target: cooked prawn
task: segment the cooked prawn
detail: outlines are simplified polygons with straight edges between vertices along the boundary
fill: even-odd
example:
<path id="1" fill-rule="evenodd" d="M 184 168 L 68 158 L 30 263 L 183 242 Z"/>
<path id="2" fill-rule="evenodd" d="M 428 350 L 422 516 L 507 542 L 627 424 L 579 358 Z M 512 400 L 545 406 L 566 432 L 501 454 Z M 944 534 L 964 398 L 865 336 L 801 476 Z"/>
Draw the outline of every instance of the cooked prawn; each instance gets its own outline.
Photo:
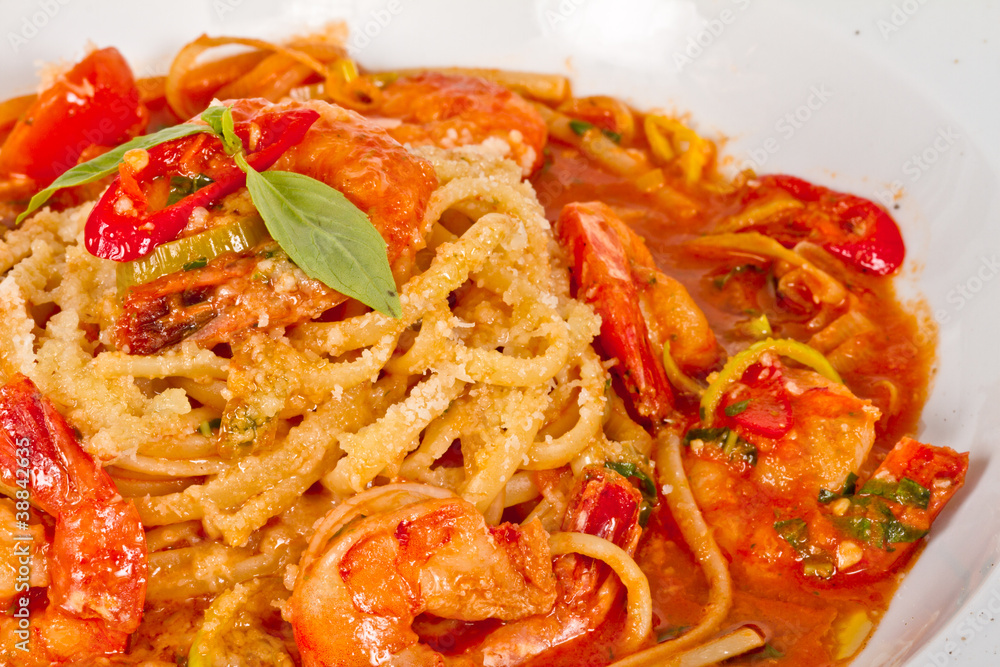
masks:
<path id="1" fill-rule="evenodd" d="M 385 487 L 357 496 L 351 506 L 339 508 L 321 524 L 303 557 L 289 608 L 296 639 L 305 665 L 443 664 L 429 647 L 423 645 L 411 627 L 416 616 L 426 611 L 442 617 L 474 621 L 494 617 L 510 621 L 550 609 L 556 596 L 545 532 L 537 520 L 521 528 L 506 524 L 491 528 L 473 505 L 449 494 L 417 490 L 416 498 L 403 496 L 411 485 Z M 376 501 L 384 507 L 389 496 L 406 504 L 365 517 L 366 504 Z"/>
<path id="2" fill-rule="evenodd" d="M 386 123 L 389 134 L 402 143 L 414 146 L 433 144 L 445 148 L 482 143 L 490 139 L 504 142 L 509 148 L 512 159 L 519 164 L 525 177 L 534 172 L 543 163 L 543 150 L 547 140 L 547 126 L 538 111 L 519 95 L 500 85 L 472 76 L 428 72 L 410 76 L 401 77 L 386 85 L 367 114 L 373 117 L 381 116 L 402 121 L 398 124 Z"/>
<path id="3" fill-rule="evenodd" d="M 904 438 L 863 486 L 855 481 L 873 446 L 879 411 L 868 401 L 856 397 L 843 385 L 835 383 L 810 370 L 791 369 L 775 359 L 765 359 L 764 365 L 752 366 L 730 393 L 729 404 L 774 415 L 788 409 L 783 433 L 768 438 L 759 427 L 748 428 L 733 417 L 726 421 L 727 428 L 692 430 L 689 434 L 689 476 L 695 497 L 722 548 L 752 581 L 763 582 L 792 573 L 810 587 L 822 587 L 848 575 L 854 579 L 882 576 L 904 562 L 942 507 L 962 484 L 968 458 L 947 448 L 924 445 Z M 918 498 L 914 505 L 896 489 L 902 488 Z"/>
<path id="4" fill-rule="evenodd" d="M 661 360 L 663 345 L 669 340 L 671 356 L 684 368 L 706 370 L 714 364 L 720 354 L 716 339 L 704 315 L 681 284 L 660 272 L 644 243 L 608 206 L 600 202 L 570 203 L 562 209 L 555 228 L 557 236 L 569 252 L 578 298 L 592 305 L 602 318 L 600 341 L 606 354 L 619 360 L 613 370 L 625 385 L 639 414 L 655 421 L 665 419 L 673 410 L 673 394 Z"/>
<path id="5" fill-rule="evenodd" d="M 162 277 L 131 289 L 124 299 L 123 312 L 115 328 L 115 343 L 137 354 L 149 354 L 187 338 L 207 347 L 225 341 L 263 320 L 270 326 L 287 326 L 316 317 L 347 298 L 303 274 L 274 243 L 261 245 L 245 253 L 220 255 L 203 267 Z M 325 102 L 284 102 L 275 106 L 262 100 L 238 100 L 230 103 L 235 121 L 245 120 L 265 106 L 278 110 L 307 107 L 321 114 L 300 143 L 286 152 L 273 168 L 305 174 L 333 186 L 367 214 L 386 242 L 389 264 L 398 283 L 408 278 L 417 252 L 425 245 L 424 210 L 437 183 L 431 164 L 411 154 L 386 134 L 384 130 L 355 113 Z M 235 199 L 229 202 L 236 215 L 255 215 Z"/>
<path id="6" fill-rule="evenodd" d="M 42 610 L 30 603 L 24 587 L 14 587 L 18 595 L 5 597 L 4 604 L 14 612 L 0 616 L 0 657 L 20 665 L 50 665 L 124 651 L 129 635 L 139 627 L 144 603 L 147 575 L 145 536 L 135 505 L 121 498 L 109 476 L 83 451 L 71 427 L 27 377 L 15 376 L 0 391 L 0 487 L 18 500 L 17 524 L 4 524 L 0 531 L 18 533 L 11 538 L 19 542 L 21 533 L 31 535 L 32 540 L 44 540 L 42 523 L 23 521 L 21 513 L 27 514 L 27 501 L 56 520 L 52 541 L 10 552 L 18 557 L 17 565 L 40 569 L 29 581 L 33 586 L 48 581 L 48 606 Z M 23 558 L 29 549 L 41 559 Z"/>
<path id="7" fill-rule="evenodd" d="M 545 664 L 545 651 L 569 642 L 597 629 L 607 618 L 613 607 L 620 599 L 621 583 L 607 565 L 584 556 L 568 554 L 554 559 L 553 567 L 557 582 L 557 598 L 551 612 L 508 624 L 494 631 L 480 644 L 465 653 L 476 664 L 486 664 L 500 667 L 526 664 Z M 616 473 L 600 467 L 588 467 L 574 492 L 561 527 L 562 531 L 592 534 L 607 540 L 620 547 L 630 555 L 634 555 L 642 530 L 639 519 L 641 495 L 629 482 Z"/>
<path id="8" fill-rule="evenodd" d="M 332 512 L 317 529 L 304 556 L 287 610 L 305 665 L 519 665 L 553 647 L 588 632 L 603 621 L 621 586 L 606 567 L 572 554 L 551 561 L 546 534 L 537 520 L 521 525 L 489 526 L 474 506 L 442 489 L 416 484 L 393 484 L 360 494 Z M 596 534 L 633 553 L 641 531 L 638 521 L 641 496 L 623 477 L 604 469 L 589 468 L 563 522 L 563 529 Z M 444 655 L 422 641 L 412 623 L 424 613 L 452 621 L 505 623 L 478 641 L 474 638 L 447 642 L 456 652 Z"/>

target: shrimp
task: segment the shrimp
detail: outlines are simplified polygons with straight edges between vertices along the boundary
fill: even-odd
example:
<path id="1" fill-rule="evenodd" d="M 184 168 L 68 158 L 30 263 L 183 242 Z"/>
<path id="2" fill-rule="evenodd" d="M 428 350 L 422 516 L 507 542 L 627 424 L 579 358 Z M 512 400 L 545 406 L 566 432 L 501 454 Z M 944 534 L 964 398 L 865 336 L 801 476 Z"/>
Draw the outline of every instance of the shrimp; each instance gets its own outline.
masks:
<path id="1" fill-rule="evenodd" d="M 562 210 L 555 226 L 557 237 L 569 252 L 578 298 L 592 305 L 602 318 L 600 342 L 606 354 L 619 360 L 613 371 L 626 387 L 639 414 L 657 422 L 667 417 L 673 410 L 673 393 L 660 358 L 664 344 L 669 341 L 671 354 L 682 368 L 708 369 L 718 360 L 719 347 L 704 315 L 681 284 L 660 272 L 644 243 L 608 206 L 599 202 L 569 203 Z"/>
<path id="2" fill-rule="evenodd" d="M 555 559 L 553 566 L 558 586 L 556 603 L 550 612 L 505 625 L 491 633 L 481 644 L 466 652 L 478 664 L 487 664 L 501 667 L 525 664 L 546 664 L 546 651 L 569 642 L 597 629 L 607 618 L 613 607 L 620 599 L 621 584 L 619 579 L 611 574 L 608 565 L 583 556 L 568 554 Z M 642 530 L 639 519 L 641 494 L 618 474 L 601 467 L 588 467 L 573 495 L 561 528 L 565 532 L 578 532 L 596 535 L 617 545 L 630 555 L 634 555 Z"/>
<path id="3" fill-rule="evenodd" d="M 857 475 L 872 449 L 879 412 L 869 401 L 857 398 L 847 388 L 812 371 L 786 367 L 777 360 L 765 357 L 762 363 L 751 366 L 722 402 L 743 409 L 726 412 L 722 428 L 692 428 L 685 439 L 689 442 L 688 471 L 693 493 L 720 545 L 746 577 L 761 583 L 790 574 L 801 579 L 805 587 L 824 588 L 850 577 L 852 581 L 881 578 L 904 563 L 937 514 L 963 483 L 968 458 L 945 447 L 934 447 L 904 438 L 863 486 L 857 483 Z"/>
<path id="4" fill-rule="evenodd" d="M 202 267 L 167 275 L 130 289 L 123 300 L 123 311 L 114 329 L 115 344 L 135 354 L 150 354 L 187 338 L 207 347 L 230 341 L 241 332 L 263 321 L 269 326 L 288 326 L 316 317 L 347 298 L 301 272 L 273 242 L 267 242 L 240 254 L 228 253 L 215 258 Z M 289 101 L 273 105 L 262 100 L 236 100 L 230 105 L 237 124 L 264 110 L 276 112 L 309 108 L 321 114 L 299 143 L 285 152 L 275 165 L 276 169 L 305 174 L 331 185 L 367 214 L 386 242 L 388 259 L 397 282 L 405 281 L 412 269 L 417 251 L 424 247 L 426 232 L 423 214 L 437 181 L 430 163 L 407 152 L 380 128 L 357 114 L 329 103 Z M 237 192 L 221 215 L 219 225 L 232 216 L 255 215 L 251 207 L 242 205 Z M 190 222 L 201 232 L 205 223 Z M 182 237 L 194 230 L 184 230 Z"/>
<path id="5" fill-rule="evenodd" d="M 17 527 L 11 539 L 28 547 L 11 551 L 18 556 L 18 573 L 39 568 L 29 581 L 16 580 L 15 595 L 6 597 L 6 604 L 14 612 L 0 616 L 0 658 L 15 660 L 19 665 L 54 664 L 124 651 L 128 636 L 139 627 L 144 603 L 147 575 L 145 536 L 135 505 L 121 498 L 109 476 L 83 450 L 71 427 L 27 377 L 15 376 L 0 391 L 0 488 L 17 499 L 17 523 L 3 524 L 2 532 Z M 28 502 L 56 520 L 52 542 L 33 543 L 44 538 L 42 524 L 26 521 Z M 26 594 L 26 586 L 47 583 L 48 607 L 39 610 Z M 22 542 L 22 535 L 31 535 L 31 540 Z"/>
<path id="6" fill-rule="evenodd" d="M 605 566 L 571 554 L 551 561 L 546 534 L 537 519 L 522 525 L 489 526 L 474 506 L 444 490 L 417 484 L 393 484 L 360 494 L 332 512 L 318 528 L 300 564 L 297 580 L 287 609 L 305 665 L 517 665 L 587 632 L 604 620 L 620 586 Z M 624 478 L 602 468 L 588 469 L 563 522 L 563 529 L 587 532 L 606 538 L 633 552 L 641 531 L 638 521 L 641 496 Z M 504 623 L 481 640 L 463 638 L 438 644 L 460 649 L 446 656 L 422 641 L 412 623 L 424 613 L 458 622 L 474 636 L 476 622 Z"/>
<path id="7" fill-rule="evenodd" d="M 547 137 L 547 126 L 538 111 L 522 97 L 502 86 L 476 77 L 428 72 L 411 76 L 401 77 L 385 86 L 367 113 L 374 118 L 379 116 L 402 121 L 398 124 L 385 123 L 389 134 L 402 143 L 417 146 L 430 144 L 446 148 L 482 143 L 491 139 L 506 143 L 513 159 L 522 169 L 523 176 L 527 177 L 541 166 Z"/>

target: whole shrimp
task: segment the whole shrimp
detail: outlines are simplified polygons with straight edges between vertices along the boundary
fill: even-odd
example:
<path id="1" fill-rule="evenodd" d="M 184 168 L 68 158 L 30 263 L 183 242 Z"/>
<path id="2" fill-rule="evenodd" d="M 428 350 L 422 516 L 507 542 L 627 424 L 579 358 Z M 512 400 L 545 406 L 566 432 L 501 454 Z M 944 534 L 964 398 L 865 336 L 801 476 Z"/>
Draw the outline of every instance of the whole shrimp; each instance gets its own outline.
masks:
<path id="1" fill-rule="evenodd" d="M 374 117 L 380 116 L 399 120 L 399 124 L 385 123 L 389 134 L 402 143 L 414 146 L 433 144 L 445 148 L 482 143 L 490 139 L 503 142 L 509 147 L 511 157 L 522 169 L 525 178 L 540 167 L 543 161 L 543 150 L 547 140 L 547 126 L 538 111 L 522 97 L 500 85 L 472 76 L 427 72 L 398 78 L 384 87 L 365 114 Z"/>
<path id="2" fill-rule="evenodd" d="M 12 611 L 0 617 L 0 663 L 30 666 L 60 664 L 124 651 L 129 634 L 138 629 L 144 604 L 147 575 L 145 534 L 134 504 L 121 498 L 109 476 L 83 451 L 72 428 L 26 376 L 16 376 L 0 389 L 0 488 L 17 500 L 17 524 L 0 526 L 0 531 L 11 532 L 15 544 L 29 544 L 33 558 L 24 556 L 30 548 L 13 549 L 18 571 L 40 569 L 38 576 L 31 576 L 32 585 L 48 579 L 48 606 L 41 608 L 26 593 L 26 586 L 15 586 L 16 596 L 3 601 Z M 23 538 L 44 539 L 40 523 L 26 521 L 28 503 L 54 518 L 55 525 L 51 542 L 33 544 Z"/>
<path id="3" fill-rule="evenodd" d="M 207 347 L 230 339 L 263 319 L 270 326 L 288 326 L 314 317 L 347 299 L 343 295 L 298 271 L 272 241 L 268 240 L 242 253 L 224 253 L 200 268 L 169 274 L 130 289 L 123 300 L 123 312 L 115 327 L 115 344 L 138 354 L 150 354 L 187 338 Z M 270 103 L 263 100 L 237 100 L 229 103 L 236 123 L 290 111 L 309 110 L 320 114 L 299 143 L 289 148 L 276 162 L 276 169 L 304 174 L 331 185 L 367 214 L 386 242 L 388 259 L 397 282 L 408 278 L 416 254 L 425 244 L 423 213 L 437 181 L 429 162 L 408 153 L 381 128 L 353 112 L 321 101 Z M 236 203 L 217 223 L 227 223 L 227 218 L 256 215 L 253 209 Z M 203 231 L 212 223 L 191 221 L 181 237 Z M 192 169 L 180 162 L 169 167 L 182 174 Z M 202 138 L 181 139 L 193 143 Z"/>
<path id="4" fill-rule="evenodd" d="M 704 315 L 681 284 L 660 272 L 644 243 L 608 206 L 600 202 L 570 203 L 562 209 L 555 227 L 556 235 L 570 255 L 577 298 L 591 304 L 602 318 L 600 341 L 606 355 L 619 361 L 612 370 L 623 382 L 639 414 L 655 422 L 665 419 L 673 410 L 673 393 L 661 360 L 663 345 L 669 341 L 671 354 L 682 368 L 703 370 L 713 366 L 720 353 L 715 337 Z"/>
<path id="5" fill-rule="evenodd" d="M 546 533 L 537 520 L 521 525 L 489 526 L 474 506 L 442 489 L 416 484 L 394 484 L 364 492 L 333 511 L 318 527 L 301 562 L 294 590 L 287 609 L 305 666 L 398 665 L 518 665 L 592 629 L 604 619 L 618 589 L 612 588 L 600 596 L 597 591 L 609 583 L 608 570 L 583 557 L 567 555 L 551 561 Z M 624 478 L 604 469 L 591 469 L 577 491 L 563 523 L 563 529 L 593 533 L 633 552 L 641 530 L 637 521 L 641 496 Z M 422 642 L 413 625 L 415 618 L 426 613 L 444 619 L 466 622 L 504 623 L 480 640 L 453 642 L 462 649 L 447 655 Z"/>

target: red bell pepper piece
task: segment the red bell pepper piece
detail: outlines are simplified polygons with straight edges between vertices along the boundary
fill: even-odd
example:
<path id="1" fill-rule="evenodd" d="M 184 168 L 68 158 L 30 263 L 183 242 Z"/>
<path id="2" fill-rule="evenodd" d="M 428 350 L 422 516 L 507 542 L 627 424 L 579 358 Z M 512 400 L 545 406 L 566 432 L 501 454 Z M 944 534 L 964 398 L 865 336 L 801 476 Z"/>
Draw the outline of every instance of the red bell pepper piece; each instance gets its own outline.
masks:
<path id="1" fill-rule="evenodd" d="M 62 173 L 75 166 L 85 150 L 95 146 L 111 147 L 121 144 L 145 130 L 149 115 L 140 100 L 140 94 L 128 64 L 115 48 L 105 48 L 91 53 L 40 94 L 16 124 L 0 150 L 0 176 L 29 177 L 39 189 L 47 186 Z"/>
<path id="2" fill-rule="evenodd" d="M 788 228 L 776 230 L 768 229 L 768 234 L 789 247 L 804 237 L 820 244 L 828 251 L 838 256 L 854 268 L 879 275 L 889 275 L 900 267 L 905 257 L 905 246 L 898 226 L 885 210 L 870 200 L 850 194 L 837 192 L 789 175 L 767 175 L 759 178 L 755 195 L 775 188 L 783 190 L 805 205 L 803 209 L 792 212 L 787 220 Z"/>
<path id="3" fill-rule="evenodd" d="M 173 239 L 185 227 L 195 207 L 208 207 L 246 184 L 246 175 L 225 151 L 221 140 L 213 134 L 199 133 L 154 146 L 148 150 L 148 163 L 136 172 L 126 159 L 119 167 L 119 174 L 90 214 L 85 227 L 85 243 L 89 252 L 98 257 L 120 261 L 132 260 L 150 253 L 157 246 Z M 266 108 L 234 123 L 234 130 L 246 149 L 253 132 L 255 145 L 245 153 L 246 161 L 257 171 L 268 169 L 289 147 L 299 143 L 319 114 L 311 108 L 269 112 Z M 207 177 L 213 182 L 167 206 L 171 177 Z"/>
<path id="4" fill-rule="evenodd" d="M 730 426 L 735 426 L 767 438 L 781 438 L 791 429 L 793 422 L 790 398 L 785 388 L 779 368 L 774 366 L 767 366 L 757 363 L 749 367 L 733 391 L 729 392 L 720 403 L 718 416 L 722 422 Z"/>

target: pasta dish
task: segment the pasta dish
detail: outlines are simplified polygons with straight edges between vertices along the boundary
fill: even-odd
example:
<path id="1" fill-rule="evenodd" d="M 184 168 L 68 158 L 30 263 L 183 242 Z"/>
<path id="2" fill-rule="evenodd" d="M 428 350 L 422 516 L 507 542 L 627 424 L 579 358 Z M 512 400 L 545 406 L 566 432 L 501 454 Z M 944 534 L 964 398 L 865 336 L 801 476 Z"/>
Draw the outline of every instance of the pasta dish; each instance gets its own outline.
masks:
<path id="1" fill-rule="evenodd" d="M 900 228 L 885 209 L 866 199 L 783 174 L 734 173 L 690 120 L 604 96 L 577 97 L 562 76 L 480 69 L 368 71 L 348 57 L 342 25 L 276 45 L 256 39 L 201 36 L 179 50 L 166 76 L 136 79 L 118 50 L 102 47 L 46 79 L 35 94 L 0 102 L 0 600 L 0 665 L 575 665 L 846 664 L 862 649 L 938 514 L 963 484 L 969 455 L 914 440 L 934 358 L 934 322 L 896 299 L 891 279 L 906 259 Z"/>

